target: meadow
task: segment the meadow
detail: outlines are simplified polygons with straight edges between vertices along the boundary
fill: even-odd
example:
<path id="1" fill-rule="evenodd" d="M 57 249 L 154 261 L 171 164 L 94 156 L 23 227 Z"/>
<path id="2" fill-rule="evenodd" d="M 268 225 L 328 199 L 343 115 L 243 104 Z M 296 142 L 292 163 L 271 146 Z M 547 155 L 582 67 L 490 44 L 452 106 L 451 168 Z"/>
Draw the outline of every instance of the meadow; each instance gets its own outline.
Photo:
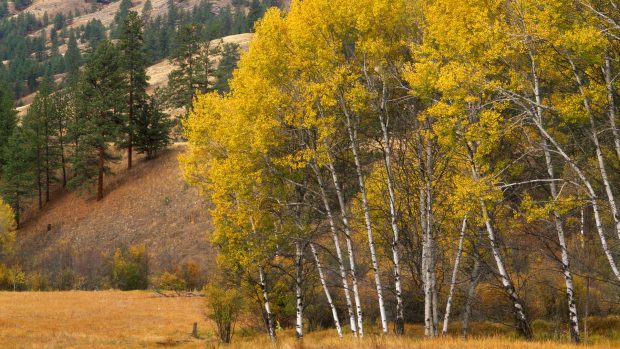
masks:
<path id="1" fill-rule="evenodd" d="M 369 349 L 374 348 L 485 349 L 508 348 L 549 349 L 572 348 L 577 347 L 566 343 L 540 340 L 532 342 L 518 341 L 499 325 L 476 323 L 472 329 L 474 337 L 467 340 L 456 337 L 449 337 L 432 340 L 421 338 L 422 326 L 408 326 L 407 331 L 409 335 L 401 338 L 391 336 L 383 337 L 368 335 L 361 341 L 348 337 L 338 340 L 333 330 L 329 329 L 308 333 L 301 344 L 295 340 L 292 331 L 280 331 L 278 344 L 272 344 L 265 334 L 250 331 L 244 328 L 244 322 L 240 323 L 232 344 L 227 346 L 220 345 L 215 337 L 213 324 L 207 321 L 204 297 L 165 297 L 155 292 L 137 291 L 130 292 L 110 291 L 70 291 L 66 292 L 0 292 L 0 348 L 214 348 L 221 347 L 254 349 L 259 348 L 356 348 Z M 601 336 L 606 330 L 599 326 L 594 344 L 578 346 L 586 348 L 620 348 L 620 342 Z M 198 322 L 199 339 L 191 337 L 193 322 Z M 476 337 L 476 333 L 493 333 L 492 337 Z M 596 329 L 597 322 L 592 321 L 592 328 Z"/>

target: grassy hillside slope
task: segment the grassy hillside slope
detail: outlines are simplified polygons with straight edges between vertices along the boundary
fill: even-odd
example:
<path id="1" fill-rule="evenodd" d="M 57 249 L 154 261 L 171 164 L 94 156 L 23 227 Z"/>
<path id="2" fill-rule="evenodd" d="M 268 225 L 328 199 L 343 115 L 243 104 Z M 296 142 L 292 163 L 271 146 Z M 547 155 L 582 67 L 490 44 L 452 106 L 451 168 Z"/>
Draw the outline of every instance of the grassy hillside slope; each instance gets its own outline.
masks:
<path id="1" fill-rule="evenodd" d="M 72 256 L 73 269 L 82 275 L 96 277 L 104 271 L 106 256 L 110 255 L 116 247 L 144 244 L 149 254 L 151 271 L 153 275 L 163 270 L 168 270 L 184 262 L 192 261 L 205 269 L 212 261 L 212 252 L 206 236 L 211 227 L 207 202 L 199 197 L 197 190 L 184 182 L 178 162 L 178 156 L 185 147 L 181 144 L 177 144 L 152 161 L 139 160 L 130 173 L 124 169 L 125 163 L 119 163 L 116 176 L 106 177 L 105 198 L 98 203 L 87 194 L 81 196 L 59 190 L 53 199 L 41 212 L 31 211 L 18 233 L 17 255 L 26 269 L 46 268 L 47 270 L 57 268 L 59 263 L 66 263 L 66 253 Z"/>

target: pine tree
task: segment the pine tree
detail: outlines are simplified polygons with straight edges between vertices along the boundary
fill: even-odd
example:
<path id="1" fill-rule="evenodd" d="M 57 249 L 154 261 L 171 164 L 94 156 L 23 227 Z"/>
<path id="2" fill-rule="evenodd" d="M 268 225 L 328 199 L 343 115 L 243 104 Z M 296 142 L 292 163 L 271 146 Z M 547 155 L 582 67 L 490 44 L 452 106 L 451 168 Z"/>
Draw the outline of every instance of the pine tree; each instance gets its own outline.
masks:
<path id="1" fill-rule="evenodd" d="M 146 160 L 154 159 L 160 151 L 168 146 L 171 142 L 170 135 L 170 131 L 175 123 L 167 115 L 160 110 L 155 98 L 151 97 L 147 102 L 141 104 L 136 116 L 135 123 L 135 144 L 137 152 L 146 154 Z"/>
<path id="2" fill-rule="evenodd" d="M 216 75 L 217 79 L 215 87 L 216 90 L 222 92 L 229 92 L 229 87 L 228 82 L 232 76 L 233 71 L 236 69 L 240 56 L 239 49 L 240 51 L 239 45 L 232 43 L 227 43 L 223 45 L 221 57 L 217 70 Z"/>
<path id="3" fill-rule="evenodd" d="M 152 20 L 151 16 L 153 8 L 151 0 L 147 0 L 144 4 L 142 9 L 141 16 L 145 25 L 148 25 Z"/>
<path id="4" fill-rule="evenodd" d="M 137 12 L 131 11 L 127 16 L 124 23 L 120 38 L 119 47 L 122 53 L 123 72 L 125 77 L 127 108 L 127 113 L 126 132 L 127 136 L 126 143 L 122 145 L 127 148 L 127 165 L 130 170 L 132 166 L 134 128 L 133 121 L 136 110 L 136 105 L 145 100 L 146 95 L 147 81 L 146 68 L 148 63 L 144 46 L 144 39 L 142 30 L 143 24 L 142 19 L 138 16 Z"/>
<path id="5" fill-rule="evenodd" d="M 199 40 L 200 27 L 195 24 L 189 24 L 181 27 L 177 35 L 176 48 L 171 59 L 177 68 L 169 74 L 169 81 L 168 86 L 171 104 L 175 107 L 183 107 L 188 108 L 191 104 L 197 90 L 201 89 L 204 85 L 204 78 L 202 73 L 203 65 L 200 59 L 201 47 L 202 43 Z"/>
<path id="6" fill-rule="evenodd" d="M 69 40 L 67 50 L 64 56 L 65 63 L 65 67 L 68 76 L 67 79 L 70 83 L 77 81 L 77 77 L 82 60 L 81 53 L 78 47 L 75 32 L 71 29 L 69 36 Z"/>
<path id="7" fill-rule="evenodd" d="M 2 179 L 0 187 L 0 192 L 5 200 L 13 209 L 17 223 L 19 224 L 21 212 L 23 211 L 23 200 L 31 196 L 34 190 L 35 176 L 32 168 L 34 160 L 32 156 L 33 152 L 29 147 L 30 143 L 26 136 L 20 128 L 15 128 L 8 140 L 8 146 L 3 149 L 2 156 L 6 160 L 2 168 Z"/>
<path id="8" fill-rule="evenodd" d="M 129 14 L 132 4 L 131 0 L 121 0 L 120 4 L 119 9 L 115 15 L 114 20 L 114 24 L 111 31 L 111 37 L 115 39 L 119 38 L 121 34 L 124 30 L 124 26 L 126 23 L 126 19 Z"/>
<path id="9" fill-rule="evenodd" d="M 7 147 L 9 138 L 12 134 L 17 124 L 17 113 L 15 109 L 13 98 L 10 91 L 4 84 L 0 84 L 0 152 Z M 0 156 L 0 166 L 4 165 L 4 161 L 2 156 Z"/>
<path id="10" fill-rule="evenodd" d="M 121 130 L 119 126 L 122 117 L 119 108 L 124 102 L 124 82 L 118 50 L 110 41 L 104 39 L 87 63 L 81 81 L 78 94 L 78 114 L 70 127 L 71 138 L 75 141 L 75 148 L 70 160 L 73 170 L 74 177 L 70 179 L 68 183 L 69 187 L 83 191 L 90 189 L 96 178 L 97 188 L 97 200 L 101 200 L 103 196 L 103 176 L 110 173 L 108 162 L 117 159 L 110 151 L 110 144 L 118 142 Z"/>

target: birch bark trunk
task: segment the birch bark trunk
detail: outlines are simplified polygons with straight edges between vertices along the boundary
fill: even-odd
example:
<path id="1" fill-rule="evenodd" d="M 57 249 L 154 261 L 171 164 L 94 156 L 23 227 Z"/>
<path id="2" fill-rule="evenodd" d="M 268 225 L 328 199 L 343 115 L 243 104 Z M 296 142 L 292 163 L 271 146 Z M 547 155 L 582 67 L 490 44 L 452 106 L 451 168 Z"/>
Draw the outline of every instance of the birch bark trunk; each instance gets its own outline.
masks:
<path id="1" fill-rule="evenodd" d="M 267 321 L 268 331 L 269 336 L 272 341 L 276 341 L 277 337 L 276 338 L 275 326 L 269 300 L 265 277 L 262 265 L 259 269 L 259 280 L 262 293 L 264 306 L 267 317 Z"/>
<path id="2" fill-rule="evenodd" d="M 607 87 L 609 108 L 609 120 L 613 137 L 616 154 L 620 161 L 620 138 L 619 133 L 616 122 L 616 111 L 614 94 L 613 85 L 613 80 L 611 62 L 609 55 L 606 55 L 605 60 L 605 66 L 603 70 Z"/>
<path id="3" fill-rule="evenodd" d="M 399 246 L 399 230 L 397 222 L 397 216 L 395 200 L 395 195 L 392 178 L 392 158 L 391 143 L 389 135 L 388 126 L 389 118 L 388 120 L 387 104 L 386 100 L 387 90 L 386 84 L 384 82 L 381 103 L 381 111 L 379 114 L 379 119 L 382 131 L 384 145 L 384 159 L 386 170 L 387 185 L 389 196 L 390 218 L 390 223 L 393 234 L 393 240 L 391 245 L 392 255 L 394 266 L 394 280 L 395 286 L 396 308 L 395 334 L 400 335 L 404 334 L 404 312 L 402 296 L 401 276 Z"/>
<path id="4" fill-rule="evenodd" d="M 341 96 L 341 102 L 344 114 L 345 114 L 347 132 L 350 139 L 360 190 L 364 214 L 366 228 L 368 235 L 368 239 L 373 271 L 375 275 L 375 282 L 378 299 L 381 321 L 383 335 L 388 333 L 388 327 L 385 309 L 384 299 L 380 276 L 380 272 L 374 239 L 374 236 L 370 214 L 370 207 L 367 198 L 365 183 L 361 165 L 361 161 L 358 153 L 357 138 L 357 132 L 356 128 L 353 124 L 352 118 L 344 102 L 344 100 Z"/>
<path id="5" fill-rule="evenodd" d="M 302 248 L 300 242 L 296 242 L 295 246 L 296 250 L 295 265 L 295 280 L 296 302 L 296 319 L 295 326 L 296 338 L 300 341 L 303 337 L 303 305 L 302 282 L 302 273 L 303 253 Z"/>
<path id="6" fill-rule="evenodd" d="M 580 343 L 579 324 L 577 310 L 575 293 L 572 274 L 570 268 L 570 264 L 565 234 L 563 227 L 563 222 L 560 214 L 555 208 L 552 213 L 555 226 L 561 251 L 561 266 L 564 277 L 567 297 L 567 306 L 571 340 L 576 343 Z M 543 124 L 543 112 L 541 106 L 542 105 L 538 75 L 534 61 L 533 56 L 530 51 L 532 66 L 532 70 L 534 81 L 534 91 L 536 103 L 536 111 L 539 124 Z M 543 138 L 543 148 L 548 175 L 549 179 L 553 180 L 555 177 L 552 159 L 547 140 Z M 558 196 L 557 184 L 553 181 L 549 181 L 549 185 L 552 198 L 553 201 L 557 200 Z"/>
<path id="7" fill-rule="evenodd" d="M 352 334 L 357 337 L 357 329 L 355 315 L 353 308 L 347 276 L 347 274 L 343 260 L 341 248 L 337 230 L 331 207 L 327 195 L 324 183 L 322 177 L 316 164 L 311 164 L 316 176 L 322 199 L 328 219 L 336 251 L 336 256 L 339 268 L 340 275 L 342 282 L 345 296 Z"/>
<path id="8" fill-rule="evenodd" d="M 330 161 L 327 165 L 332 176 L 332 180 L 337 194 L 346 242 L 349 261 L 349 271 L 353 292 L 356 310 L 357 320 L 357 332 L 359 337 L 363 337 L 363 315 L 361 305 L 361 300 L 359 292 L 355 267 L 356 266 L 351 235 L 351 231 L 347 211 L 344 194 L 340 183 L 339 178 L 332 161 Z"/>
<path id="9" fill-rule="evenodd" d="M 341 326 L 338 315 L 337 310 L 333 302 L 333 300 L 325 279 L 322 267 L 316 248 L 314 244 L 310 244 L 311 249 L 318 271 L 321 285 L 322 285 L 328 304 L 332 313 L 333 318 L 336 329 L 339 337 L 342 338 L 342 331 Z"/>
<path id="10" fill-rule="evenodd" d="M 588 114 L 592 133 L 592 139 L 595 146 L 595 150 L 600 174 L 602 179 L 607 196 L 611 212 L 615 224 L 617 237 L 620 239 L 620 219 L 612 188 L 608 176 L 605 164 L 605 161 L 603 156 L 594 118 L 594 114 L 591 108 L 590 101 L 584 90 L 581 78 L 572 60 L 569 59 L 573 72 L 576 81 L 583 99 L 583 104 Z"/>
<path id="11" fill-rule="evenodd" d="M 463 244 L 466 230 L 467 226 L 467 216 L 463 220 L 459 240 L 458 246 L 451 278 L 449 291 L 447 299 L 442 331 L 442 335 L 446 335 L 448 331 L 448 327 L 451 309 L 455 286 L 461 257 L 463 249 Z"/>
<path id="12" fill-rule="evenodd" d="M 491 251 L 496 264 L 503 288 L 508 294 L 513 306 L 513 311 L 518 333 L 529 341 L 533 338 L 533 334 L 529 322 L 525 313 L 525 309 L 516 291 L 513 283 L 506 269 L 497 241 L 496 234 L 487 209 L 486 203 L 481 198 L 480 203 L 482 216 L 485 226 L 490 244 Z M 473 179 L 479 181 L 480 177 L 474 161 L 473 154 L 469 145 L 470 150 L 468 154 L 471 164 L 471 168 Z"/>

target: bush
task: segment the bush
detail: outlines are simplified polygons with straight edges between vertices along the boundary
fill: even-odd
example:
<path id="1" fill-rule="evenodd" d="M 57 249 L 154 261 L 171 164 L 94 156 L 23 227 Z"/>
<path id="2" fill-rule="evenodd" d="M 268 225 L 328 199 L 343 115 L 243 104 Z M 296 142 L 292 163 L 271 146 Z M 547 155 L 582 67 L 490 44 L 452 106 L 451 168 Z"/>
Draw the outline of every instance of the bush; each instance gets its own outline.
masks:
<path id="1" fill-rule="evenodd" d="M 222 281 L 220 282 L 210 282 L 204 287 L 204 292 L 208 309 L 208 317 L 215 322 L 219 340 L 223 343 L 230 343 L 234 332 L 234 328 L 237 320 L 244 308 L 244 300 L 241 293 L 240 288 L 233 285 L 227 285 Z"/>
<path id="2" fill-rule="evenodd" d="M 123 290 L 131 290 L 146 289 L 148 286 L 148 256 L 144 245 L 130 247 L 126 252 L 120 248 L 116 249 L 112 259 L 112 263 L 111 278 L 113 287 Z"/>
<path id="3" fill-rule="evenodd" d="M 187 284 L 185 280 L 181 278 L 174 274 L 167 272 L 165 272 L 159 276 L 156 281 L 156 288 L 161 290 L 176 291 L 181 291 L 187 289 Z"/>

